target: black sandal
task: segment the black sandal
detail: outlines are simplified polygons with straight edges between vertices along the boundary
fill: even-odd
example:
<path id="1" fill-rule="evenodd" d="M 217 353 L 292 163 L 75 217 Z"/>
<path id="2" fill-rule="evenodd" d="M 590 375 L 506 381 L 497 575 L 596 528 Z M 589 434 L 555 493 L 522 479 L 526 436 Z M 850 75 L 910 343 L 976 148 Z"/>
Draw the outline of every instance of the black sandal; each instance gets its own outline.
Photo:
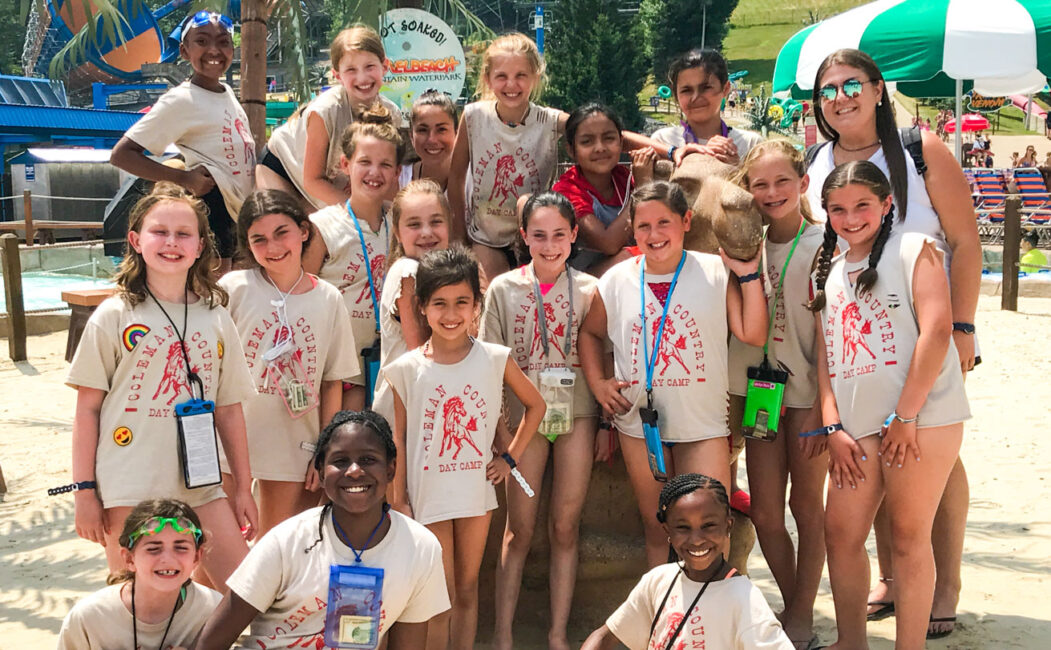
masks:
<path id="1" fill-rule="evenodd" d="M 926 636 L 927 639 L 931 640 L 943 638 L 949 636 L 955 629 L 955 625 L 957 621 L 957 617 L 955 616 L 943 617 L 930 617 L 928 630 Z M 936 624 L 938 623 L 951 623 L 952 625 L 947 629 L 935 632 L 930 631 L 930 624 Z"/>

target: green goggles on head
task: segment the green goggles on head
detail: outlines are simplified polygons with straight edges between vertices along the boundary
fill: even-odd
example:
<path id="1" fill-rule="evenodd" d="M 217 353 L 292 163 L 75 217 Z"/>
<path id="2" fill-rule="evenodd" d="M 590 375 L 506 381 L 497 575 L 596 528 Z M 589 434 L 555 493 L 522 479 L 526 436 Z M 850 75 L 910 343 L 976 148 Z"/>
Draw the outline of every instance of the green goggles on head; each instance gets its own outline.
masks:
<path id="1" fill-rule="evenodd" d="M 141 527 L 129 535 L 129 550 L 142 536 L 157 534 L 161 532 L 165 526 L 169 526 L 174 532 L 179 533 L 192 534 L 197 545 L 199 546 L 203 533 L 193 522 L 185 518 L 165 517 L 153 517 L 145 522 Z"/>

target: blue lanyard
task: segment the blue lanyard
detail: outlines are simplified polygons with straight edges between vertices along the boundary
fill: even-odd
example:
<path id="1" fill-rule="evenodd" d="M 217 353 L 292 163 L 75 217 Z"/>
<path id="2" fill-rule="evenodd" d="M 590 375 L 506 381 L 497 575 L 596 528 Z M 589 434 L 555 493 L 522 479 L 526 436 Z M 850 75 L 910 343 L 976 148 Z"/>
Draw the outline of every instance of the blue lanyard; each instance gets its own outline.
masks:
<path id="1" fill-rule="evenodd" d="M 371 268 L 371 264 L 364 239 L 363 231 L 357 218 L 352 208 L 349 199 L 346 203 L 347 211 L 353 222 L 357 232 L 363 255 L 369 284 L 372 302 L 374 309 L 374 316 L 376 324 L 376 333 L 380 332 L 380 326 L 379 309 L 376 289 Z M 389 226 L 385 217 L 383 220 L 385 241 L 389 242 Z"/>
<path id="2" fill-rule="evenodd" d="M 360 553 L 350 543 L 349 539 L 336 519 L 333 512 L 331 515 L 334 528 L 343 543 L 351 550 L 355 557 L 356 563 L 361 563 L 363 554 L 368 548 L 374 536 L 384 522 L 388 515 L 389 506 L 385 503 L 382 510 L 382 514 L 379 521 L 368 537 Z"/>
<path id="3" fill-rule="evenodd" d="M 649 354 L 647 339 L 646 298 L 645 266 L 646 261 L 644 256 L 640 265 L 640 297 L 641 303 L 642 337 L 646 375 L 646 388 L 648 400 L 652 392 L 652 384 L 653 374 L 656 364 L 659 350 L 662 340 L 664 327 L 668 311 L 677 282 L 687 256 L 684 250 L 677 266 L 667 295 L 664 302 L 662 314 L 655 337 L 654 349 L 652 359 Z"/>

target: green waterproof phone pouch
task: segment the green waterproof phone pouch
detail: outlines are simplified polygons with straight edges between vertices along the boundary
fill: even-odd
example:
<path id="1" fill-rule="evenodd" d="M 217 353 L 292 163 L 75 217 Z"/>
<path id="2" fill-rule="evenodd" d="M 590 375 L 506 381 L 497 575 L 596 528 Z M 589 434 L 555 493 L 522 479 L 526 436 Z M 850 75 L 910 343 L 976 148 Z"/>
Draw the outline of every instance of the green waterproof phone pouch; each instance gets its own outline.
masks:
<path id="1" fill-rule="evenodd" d="M 742 426 L 744 436 L 753 440 L 772 441 L 776 438 L 780 425 L 785 387 L 789 374 L 783 370 L 773 368 L 765 357 L 760 366 L 749 367 L 747 371 L 748 382 Z"/>

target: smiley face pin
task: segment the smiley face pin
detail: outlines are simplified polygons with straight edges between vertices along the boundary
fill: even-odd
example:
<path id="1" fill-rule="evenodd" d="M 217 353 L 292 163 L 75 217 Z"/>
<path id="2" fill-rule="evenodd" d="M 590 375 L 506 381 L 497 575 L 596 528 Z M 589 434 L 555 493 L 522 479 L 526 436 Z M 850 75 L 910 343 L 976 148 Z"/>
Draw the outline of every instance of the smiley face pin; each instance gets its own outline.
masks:
<path id="1" fill-rule="evenodd" d="M 124 447 L 130 444 L 133 437 L 132 432 L 128 427 L 117 427 L 113 432 L 113 441 L 117 446 Z"/>

